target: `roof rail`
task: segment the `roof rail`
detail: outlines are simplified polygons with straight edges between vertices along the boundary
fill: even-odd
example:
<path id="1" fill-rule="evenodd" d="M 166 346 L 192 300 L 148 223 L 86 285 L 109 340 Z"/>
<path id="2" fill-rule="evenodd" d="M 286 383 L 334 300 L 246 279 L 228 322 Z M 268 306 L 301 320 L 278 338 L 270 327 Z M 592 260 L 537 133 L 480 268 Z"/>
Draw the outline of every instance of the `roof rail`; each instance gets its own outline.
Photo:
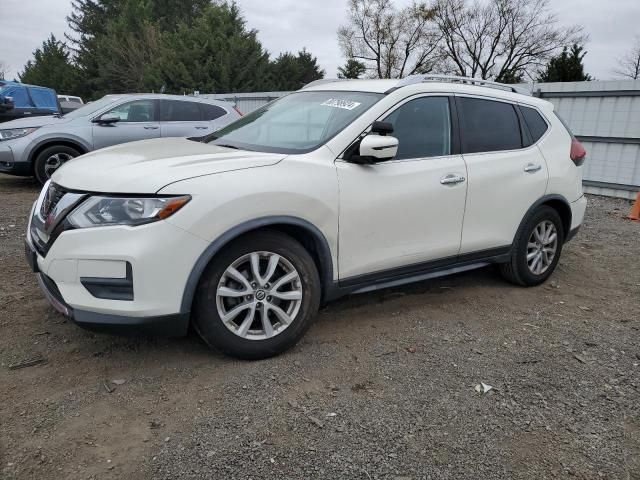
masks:
<path id="1" fill-rule="evenodd" d="M 410 75 L 400 80 L 394 89 L 400 88 L 409 85 L 426 82 L 442 82 L 461 83 L 482 86 L 504 90 L 520 94 L 529 95 L 529 93 L 512 85 L 480 79 L 468 77 L 448 75 L 419 74 L 417 75 Z"/>

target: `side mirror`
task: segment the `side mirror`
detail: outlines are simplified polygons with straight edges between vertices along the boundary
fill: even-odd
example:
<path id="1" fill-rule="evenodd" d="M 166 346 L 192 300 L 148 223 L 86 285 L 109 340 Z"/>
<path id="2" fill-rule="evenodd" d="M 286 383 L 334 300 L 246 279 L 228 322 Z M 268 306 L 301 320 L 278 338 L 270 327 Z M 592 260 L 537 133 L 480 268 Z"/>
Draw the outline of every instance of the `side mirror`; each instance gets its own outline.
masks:
<path id="1" fill-rule="evenodd" d="M 101 125 L 111 125 L 116 123 L 120 121 L 120 119 L 118 116 L 110 115 L 104 115 L 100 117 L 93 120 L 94 123 L 97 123 Z"/>
<path id="2" fill-rule="evenodd" d="M 397 153 L 399 142 L 397 138 L 389 135 L 379 135 L 369 134 L 360 141 L 358 154 L 350 156 L 349 161 L 359 164 L 372 164 L 393 159 Z"/>

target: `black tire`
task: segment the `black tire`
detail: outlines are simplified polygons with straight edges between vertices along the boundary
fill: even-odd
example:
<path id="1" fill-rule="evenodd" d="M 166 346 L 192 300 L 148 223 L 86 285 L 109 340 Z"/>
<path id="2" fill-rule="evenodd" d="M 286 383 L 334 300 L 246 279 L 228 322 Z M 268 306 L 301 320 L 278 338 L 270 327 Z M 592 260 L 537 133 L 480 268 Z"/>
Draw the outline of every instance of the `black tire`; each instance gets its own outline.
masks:
<path id="1" fill-rule="evenodd" d="M 556 210 L 549 206 L 544 205 L 538 208 L 524 221 L 517 233 L 512 249 L 510 261 L 499 265 L 500 271 L 503 277 L 507 280 L 515 284 L 522 286 L 535 286 L 541 284 L 549 278 L 557 266 L 562 250 L 565 236 L 562 221 Z M 540 274 L 533 273 L 529 267 L 527 261 L 527 245 L 534 230 L 540 223 L 546 221 L 550 221 L 555 226 L 558 238 L 555 255 L 546 271 Z"/>
<path id="2" fill-rule="evenodd" d="M 252 234 L 248 234 L 234 241 L 217 254 L 203 274 L 196 292 L 193 308 L 193 323 L 195 329 L 207 345 L 233 357 L 249 360 L 255 360 L 275 356 L 294 346 L 305 333 L 310 326 L 319 306 L 321 291 L 319 275 L 313 259 L 304 247 L 294 239 L 278 231 L 263 231 Z M 217 288 L 226 269 L 243 256 L 257 251 L 262 252 L 271 252 L 285 258 L 299 274 L 302 293 L 301 304 L 297 314 L 287 328 L 273 337 L 258 340 L 243 338 L 230 330 L 221 320 L 216 301 Z"/>
<path id="3" fill-rule="evenodd" d="M 53 145 L 55 146 L 48 147 L 41 151 L 36 157 L 34 165 L 34 175 L 40 184 L 44 184 L 50 177 L 53 172 L 47 168 L 47 160 L 51 157 L 55 155 L 69 156 L 74 158 L 81 155 L 79 151 L 71 147 L 63 145 Z"/>

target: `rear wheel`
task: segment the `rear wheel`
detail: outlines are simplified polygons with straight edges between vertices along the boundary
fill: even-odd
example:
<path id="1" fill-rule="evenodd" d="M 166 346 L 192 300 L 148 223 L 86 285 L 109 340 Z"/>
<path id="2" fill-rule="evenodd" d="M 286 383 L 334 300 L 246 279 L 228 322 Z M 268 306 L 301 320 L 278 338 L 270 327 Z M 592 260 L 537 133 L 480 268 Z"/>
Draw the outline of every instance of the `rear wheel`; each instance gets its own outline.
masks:
<path id="1" fill-rule="evenodd" d="M 556 210 L 548 206 L 542 206 L 529 216 L 518 232 L 513 246 L 510 261 L 499 266 L 503 277 L 515 284 L 526 286 L 535 286 L 547 280 L 558 264 L 564 241 L 564 233 L 561 219 Z"/>
<path id="2" fill-rule="evenodd" d="M 54 172 L 68 161 L 82 154 L 74 148 L 62 145 L 53 145 L 55 146 L 48 147 L 38 154 L 35 160 L 34 171 L 35 177 L 42 185 L 52 176 Z"/>
<path id="3" fill-rule="evenodd" d="M 275 231 L 265 231 L 240 238 L 217 255 L 203 275 L 196 296 L 194 306 L 194 325 L 199 334 L 208 345 L 235 357 L 246 359 L 259 359 L 276 355 L 293 346 L 304 334 L 310 325 L 319 305 L 320 295 L 320 283 L 318 273 L 312 258 L 303 246 L 291 237 Z"/>

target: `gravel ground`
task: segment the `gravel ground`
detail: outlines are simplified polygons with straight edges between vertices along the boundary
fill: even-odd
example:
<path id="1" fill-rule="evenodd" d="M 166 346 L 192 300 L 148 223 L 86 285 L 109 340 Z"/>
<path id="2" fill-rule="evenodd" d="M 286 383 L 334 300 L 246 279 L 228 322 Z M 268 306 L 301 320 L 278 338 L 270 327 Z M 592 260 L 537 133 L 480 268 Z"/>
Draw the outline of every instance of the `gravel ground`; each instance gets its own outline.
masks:
<path id="1" fill-rule="evenodd" d="M 592 196 L 583 231 L 566 247 L 558 270 L 547 284 L 527 290 L 504 283 L 492 268 L 396 289 L 346 298 L 324 308 L 303 341 L 291 351 L 275 359 L 251 363 L 233 360 L 208 351 L 197 338 L 169 339 L 115 337 L 84 332 L 49 308 L 25 265 L 22 245 L 28 210 L 38 191 L 34 181 L 0 176 L 0 423 L 0 478 L 273 479 L 451 479 L 640 478 L 640 225 L 623 219 L 631 203 Z M 11 364 L 40 358 L 44 363 L 21 369 L 10 369 Z M 483 395 L 474 389 L 481 381 L 494 387 Z"/>

